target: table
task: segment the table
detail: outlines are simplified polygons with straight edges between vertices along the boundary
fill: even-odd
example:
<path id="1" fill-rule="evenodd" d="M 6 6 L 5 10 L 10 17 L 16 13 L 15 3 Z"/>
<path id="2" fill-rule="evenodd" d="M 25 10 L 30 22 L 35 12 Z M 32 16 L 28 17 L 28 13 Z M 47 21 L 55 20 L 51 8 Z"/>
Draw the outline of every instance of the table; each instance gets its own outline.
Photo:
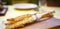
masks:
<path id="1" fill-rule="evenodd" d="M 55 10 L 56 12 L 55 14 L 54 12 L 54 17 L 51 18 L 47 20 L 34 24 L 33 24 L 30 26 L 25 27 L 24 29 L 47 29 L 47 28 L 55 26 L 60 25 L 60 16 L 59 11 L 60 13 L 60 7 L 46 7 L 42 6 L 40 7 L 44 10 L 48 10 L 46 11 L 51 10 Z M 6 20 L 8 18 L 13 18 L 17 16 L 18 16 L 29 13 L 36 13 L 36 11 L 34 10 L 28 10 L 30 11 L 26 10 L 27 11 L 23 10 L 25 11 L 19 10 L 21 11 L 17 10 L 14 10 L 12 6 L 8 6 L 8 10 L 5 16 L 0 16 L 0 29 L 4 29 L 4 24 L 3 24 Z"/>

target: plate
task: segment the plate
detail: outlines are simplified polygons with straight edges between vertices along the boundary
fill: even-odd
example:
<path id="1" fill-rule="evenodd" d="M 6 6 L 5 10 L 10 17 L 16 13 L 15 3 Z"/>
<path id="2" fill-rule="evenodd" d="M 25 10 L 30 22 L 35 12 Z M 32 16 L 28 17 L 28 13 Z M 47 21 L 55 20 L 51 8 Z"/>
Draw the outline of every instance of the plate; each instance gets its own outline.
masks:
<path id="1" fill-rule="evenodd" d="M 19 4 L 14 4 L 13 7 L 16 8 L 20 8 L 24 9 L 29 8 L 36 8 L 38 6 L 36 4 L 28 3 L 21 3 Z"/>

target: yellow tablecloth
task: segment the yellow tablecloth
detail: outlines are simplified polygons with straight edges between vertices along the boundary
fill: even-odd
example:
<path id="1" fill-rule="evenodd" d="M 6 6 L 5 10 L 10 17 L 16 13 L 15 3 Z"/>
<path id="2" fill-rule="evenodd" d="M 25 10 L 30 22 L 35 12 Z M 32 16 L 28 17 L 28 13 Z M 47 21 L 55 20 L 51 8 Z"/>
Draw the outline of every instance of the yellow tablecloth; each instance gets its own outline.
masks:
<path id="1" fill-rule="evenodd" d="M 21 10 L 16 10 L 12 7 L 14 6 L 8 6 L 8 10 L 5 16 L 0 16 L 0 20 L 3 19 L 11 18 L 14 17 L 18 16 L 29 13 L 31 14 L 37 12 L 34 10 L 23 10 L 25 11 Z M 54 17 L 59 18 L 60 20 L 60 7 L 52 7 L 42 6 L 39 8 L 43 8 L 41 9 L 46 11 L 55 10 Z"/>
<path id="2" fill-rule="evenodd" d="M 4 23 L 3 25 L 4 21 L 8 18 L 11 18 L 22 15 L 29 13 L 31 14 L 37 12 L 34 10 L 23 10 L 25 11 L 18 10 L 20 11 L 16 10 L 13 10 L 15 9 L 11 6 L 8 6 L 8 10 L 5 16 L 0 16 L 0 29 L 4 29 Z M 47 11 L 51 10 L 55 10 L 54 16 L 55 18 L 59 18 L 60 20 L 60 7 L 46 7 L 42 6 L 39 8 L 43 8 L 41 9 Z"/>

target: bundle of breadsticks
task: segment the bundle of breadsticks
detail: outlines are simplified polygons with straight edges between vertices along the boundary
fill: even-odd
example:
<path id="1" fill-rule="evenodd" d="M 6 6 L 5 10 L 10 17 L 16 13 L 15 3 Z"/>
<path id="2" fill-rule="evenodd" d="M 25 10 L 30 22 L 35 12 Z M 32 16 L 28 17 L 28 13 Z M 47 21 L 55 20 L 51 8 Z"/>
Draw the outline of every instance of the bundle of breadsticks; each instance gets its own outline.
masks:
<path id="1" fill-rule="evenodd" d="M 11 18 L 7 19 L 7 23 L 4 25 L 6 25 L 5 29 L 15 29 L 26 26 L 28 23 L 28 25 L 32 23 L 40 21 L 45 20 L 53 16 L 53 12 L 49 12 L 41 13 L 38 12 L 34 14 L 27 14 L 15 17 L 16 18 Z"/>

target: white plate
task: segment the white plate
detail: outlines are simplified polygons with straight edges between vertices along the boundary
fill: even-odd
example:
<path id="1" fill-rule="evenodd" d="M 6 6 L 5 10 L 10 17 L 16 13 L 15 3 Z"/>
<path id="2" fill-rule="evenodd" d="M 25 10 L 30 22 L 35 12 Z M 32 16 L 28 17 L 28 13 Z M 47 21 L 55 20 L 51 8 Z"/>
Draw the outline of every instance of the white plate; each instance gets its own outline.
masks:
<path id="1" fill-rule="evenodd" d="M 24 8 L 22 9 L 31 8 L 36 8 L 38 6 L 36 4 L 28 3 L 21 3 L 19 4 L 14 4 L 13 7 L 16 8 Z"/>

